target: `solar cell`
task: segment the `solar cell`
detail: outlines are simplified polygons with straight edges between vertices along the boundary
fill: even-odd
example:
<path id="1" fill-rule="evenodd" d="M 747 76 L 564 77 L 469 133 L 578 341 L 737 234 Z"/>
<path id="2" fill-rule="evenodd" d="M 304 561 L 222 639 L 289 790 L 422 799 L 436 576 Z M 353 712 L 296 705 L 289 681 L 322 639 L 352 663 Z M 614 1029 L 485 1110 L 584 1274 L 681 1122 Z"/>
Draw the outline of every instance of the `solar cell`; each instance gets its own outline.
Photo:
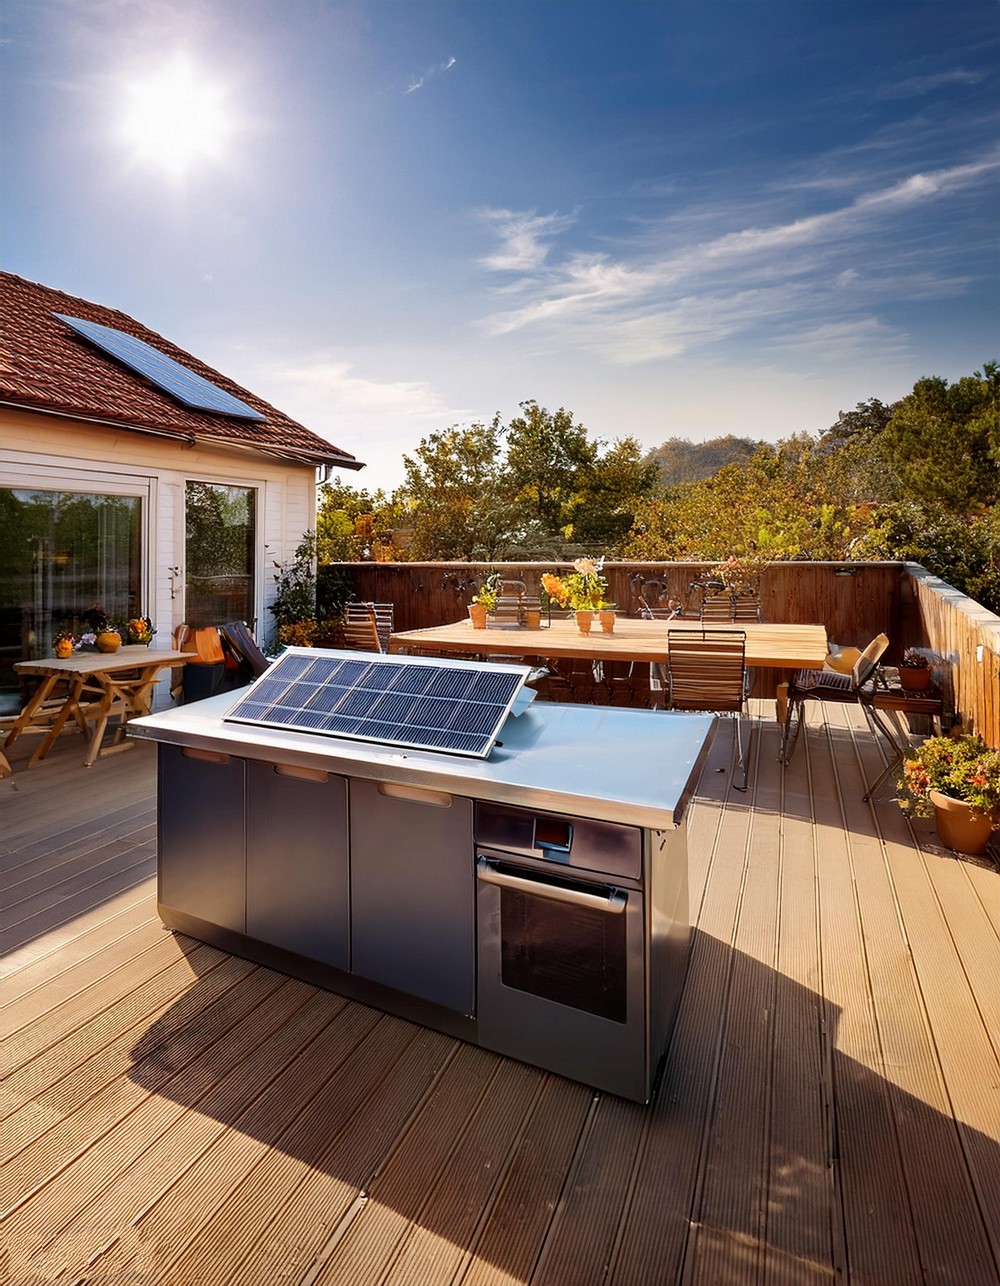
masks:
<path id="1" fill-rule="evenodd" d="M 361 660 L 356 654 L 308 649 L 289 649 L 243 693 L 224 719 L 229 722 L 270 727 L 485 758 L 490 752 L 503 723 L 520 696 L 531 667 L 482 662 L 376 655 Z"/>
<path id="2" fill-rule="evenodd" d="M 265 416 L 147 343 L 122 331 L 86 320 L 55 313 L 57 318 L 95 345 L 156 385 L 186 406 L 219 414 L 263 422 Z"/>

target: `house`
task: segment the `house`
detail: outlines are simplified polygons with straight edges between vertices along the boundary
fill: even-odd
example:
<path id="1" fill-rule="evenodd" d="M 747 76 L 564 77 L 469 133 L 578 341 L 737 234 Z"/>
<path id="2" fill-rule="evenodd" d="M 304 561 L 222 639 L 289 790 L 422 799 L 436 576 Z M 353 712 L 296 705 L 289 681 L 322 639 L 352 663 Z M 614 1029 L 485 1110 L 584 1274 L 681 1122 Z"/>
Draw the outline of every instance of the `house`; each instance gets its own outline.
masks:
<path id="1" fill-rule="evenodd" d="M 362 463 L 127 315 L 5 272 L 0 277 L 0 711 L 17 705 L 16 660 L 49 655 L 55 631 L 73 625 L 96 602 L 114 619 L 148 615 L 156 628 L 155 645 L 169 646 L 174 628 L 183 622 L 195 625 L 242 619 L 268 634 L 267 604 L 274 591 L 274 564 L 290 559 L 305 533 L 315 528 L 317 470 L 361 469 Z"/>

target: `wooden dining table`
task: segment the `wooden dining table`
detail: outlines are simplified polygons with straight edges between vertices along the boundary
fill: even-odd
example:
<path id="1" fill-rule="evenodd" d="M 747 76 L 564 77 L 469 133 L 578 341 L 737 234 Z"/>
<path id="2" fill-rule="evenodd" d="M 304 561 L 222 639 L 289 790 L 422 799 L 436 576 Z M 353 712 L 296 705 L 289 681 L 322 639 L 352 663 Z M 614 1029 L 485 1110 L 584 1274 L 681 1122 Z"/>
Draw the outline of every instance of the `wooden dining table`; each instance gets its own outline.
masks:
<path id="1" fill-rule="evenodd" d="M 595 661 L 613 661 L 665 663 L 668 651 L 668 630 L 679 630 L 710 633 L 715 629 L 738 629 L 746 635 L 745 657 L 747 666 L 783 669 L 822 668 L 829 649 L 826 631 L 823 625 L 741 622 L 724 628 L 721 624 L 707 625 L 696 619 L 650 620 L 617 616 L 612 634 L 603 632 L 596 620 L 589 634 L 582 634 L 574 619 L 553 619 L 546 628 L 529 629 L 512 622 L 475 630 L 468 619 L 447 625 L 393 633 L 389 641 L 389 653 L 451 652 L 488 658 L 497 654 L 546 659 L 580 658 Z"/>
<path id="2" fill-rule="evenodd" d="M 149 714 L 153 688 L 161 670 L 181 665 L 197 654 L 170 649 L 153 649 L 142 646 L 123 646 L 113 653 L 77 652 L 67 658 L 52 657 L 18 662 L 14 668 L 18 673 L 41 678 L 40 684 L 14 722 L 3 744 L 8 750 L 28 728 L 44 730 L 44 738 L 29 760 L 29 768 L 43 760 L 70 718 L 85 732 L 91 722 L 93 726 L 83 764 L 90 767 L 98 756 L 126 749 L 133 743 L 124 741 L 126 722 L 131 716 Z M 112 745 L 102 750 L 102 742 L 109 719 L 121 718 Z M 65 691 L 56 688 L 65 683 Z"/>

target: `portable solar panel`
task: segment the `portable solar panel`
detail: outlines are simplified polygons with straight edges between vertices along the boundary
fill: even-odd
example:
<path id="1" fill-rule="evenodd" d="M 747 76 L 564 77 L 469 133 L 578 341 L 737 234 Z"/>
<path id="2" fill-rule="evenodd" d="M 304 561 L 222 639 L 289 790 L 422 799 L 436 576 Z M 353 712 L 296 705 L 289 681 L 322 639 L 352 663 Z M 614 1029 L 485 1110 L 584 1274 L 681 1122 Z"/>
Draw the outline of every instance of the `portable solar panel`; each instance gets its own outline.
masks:
<path id="1" fill-rule="evenodd" d="M 93 322 L 56 313 L 54 315 L 83 337 L 142 376 L 186 406 L 219 414 L 260 421 L 267 417 L 143 341 L 124 332 Z"/>
<path id="2" fill-rule="evenodd" d="M 225 721 L 484 758 L 488 756 L 506 718 L 517 703 L 531 667 L 492 663 L 292 648 L 282 654 L 263 676 L 246 689 L 225 717 Z"/>

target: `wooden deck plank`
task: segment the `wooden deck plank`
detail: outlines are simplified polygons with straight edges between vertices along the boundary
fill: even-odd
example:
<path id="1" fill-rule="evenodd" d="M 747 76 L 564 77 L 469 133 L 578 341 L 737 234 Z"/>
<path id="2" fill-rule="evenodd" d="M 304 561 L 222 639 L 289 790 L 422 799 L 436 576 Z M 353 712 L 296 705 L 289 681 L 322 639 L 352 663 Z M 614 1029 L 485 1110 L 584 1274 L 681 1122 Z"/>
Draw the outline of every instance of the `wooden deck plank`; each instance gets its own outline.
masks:
<path id="1" fill-rule="evenodd" d="M 849 1278 L 900 1284 L 921 1280 L 912 1220 L 887 1085 L 878 1072 L 880 1057 L 877 1026 L 870 993 L 867 956 L 855 879 L 855 835 L 843 829 L 844 810 L 865 791 L 850 731 L 839 710 L 831 713 L 828 730 L 810 731 L 807 745 L 817 825 L 828 832 L 818 850 L 819 895 L 823 948 L 823 987 L 828 1009 L 836 1167 Z M 871 824 L 859 810 L 855 816 L 862 832 Z M 835 785 L 836 790 L 815 790 L 816 780 Z"/>
<path id="2" fill-rule="evenodd" d="M 10 1247 L 9 1286 L 361 1286 L 386 1281 L 487 1286 L 773 1282 L 993 1286 L 1000 1281 L 1000 1127 L 996 971 L 1000 945 L 1000 873 L 942 850 L 929 822 L 907 823 L 884 788 L 871 808 L 860 799 L 884 758 L 856 711 L 842 706 L 811 715 L 791 765 L 780 769 L 769 703 L 755 703 L 749 792 L 732 791 L 732 722 L 721 721 L 689 815 L 690 902 L 697 924 L 678 1021 L 653 1103 L 645 1109 L 393 1019 L 157 928 L 151 878 L 134 883 L 128 864 L 109 870 L 153 806 L 156 772 L 151 746 L 82 769 L 82 739 L 67 737 L 36 770 L 24 771 L 30 740 L 0 788 L 0 865 L 38 914 L 3 965 L 14 1056 L 7 1096 L 4 1244 Z"/>

